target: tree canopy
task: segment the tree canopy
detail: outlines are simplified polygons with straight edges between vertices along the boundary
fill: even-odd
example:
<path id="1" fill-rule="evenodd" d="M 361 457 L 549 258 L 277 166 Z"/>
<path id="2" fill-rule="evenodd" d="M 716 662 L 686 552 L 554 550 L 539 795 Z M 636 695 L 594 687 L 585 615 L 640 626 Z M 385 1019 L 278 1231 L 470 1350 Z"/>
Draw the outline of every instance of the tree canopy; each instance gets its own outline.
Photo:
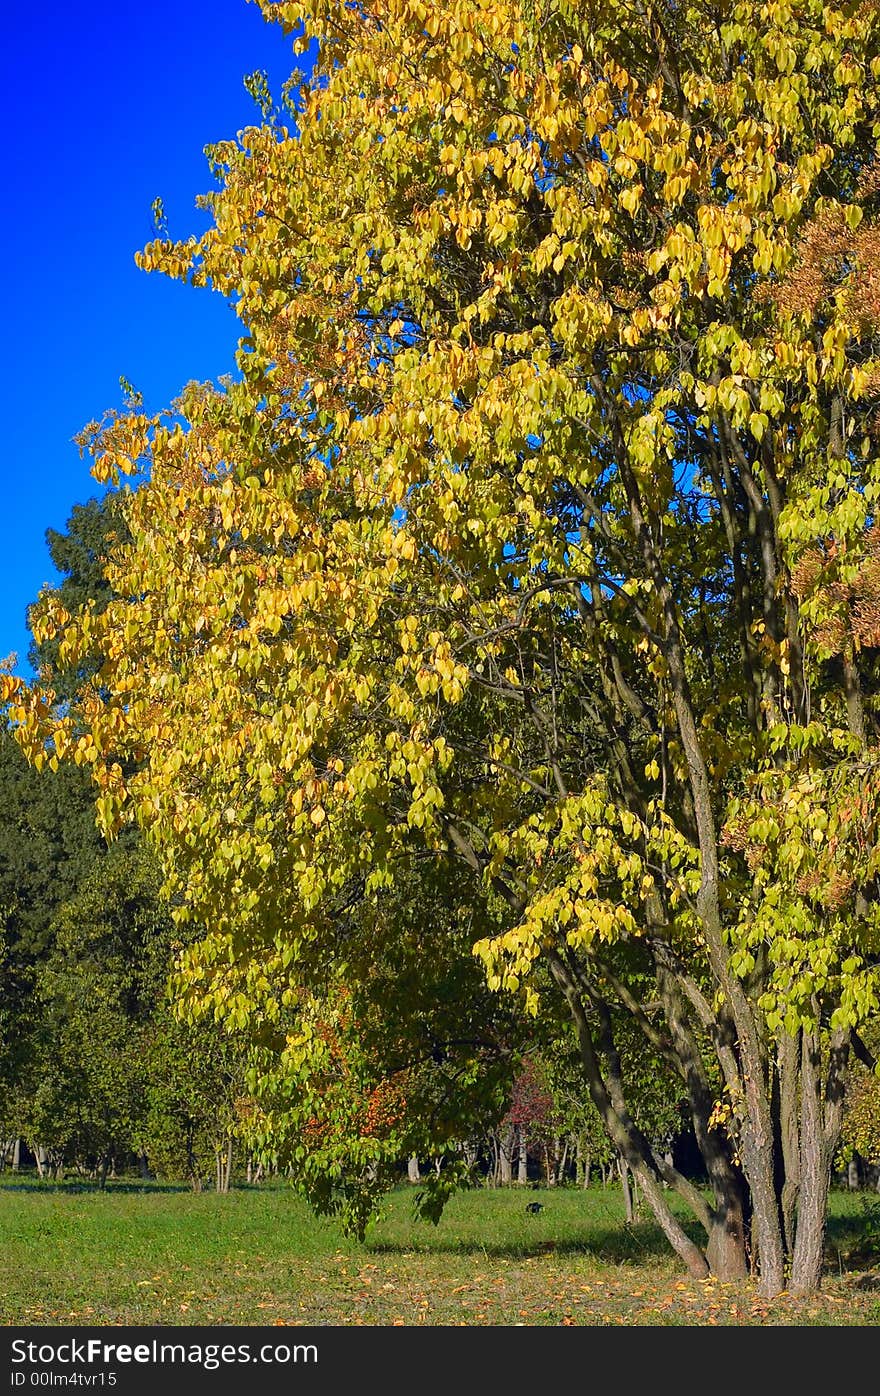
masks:
<path id="1" fill-rule="evenodd" d="M 878 1007 L 877 824 L 878 460 L 875 425 L 880 378 L 876 316 L 880 18 L 876 8 L 798 0 L 644 4 L 467 0 L 432 8 L 416 0 L 262 4 L 266 16 L 320 47 L 315 72 L 259 124 L 212 148 L 211 228 L 200 238 L 151 242 L 138 262 L 234 298 L 245 325 L 235 380 L 187 387 L 165 415 L 133 405 L 88 434 L 98 479 L 136 478 L 122 505 L 130 539 L 114 551 L 106 609 L 45 597 L 36 635 L 57 638 L 61 661 L 97 666 L 73 713 L 58 712 L 52 691 L 4 681 L 20 739 L 37 765 L 70 757 L 92 769 L 105 830 L 136 818 L 155 847 L 177 916 L 211 928 L 183 970 L 198 1003 L 255 1032 L 336 974 L 356 986 L 366 978 L 373 913 L 422 867 L 472 913 L 461 954 L 482 964 L 487 986 L 527 1017 L 549 998 L 568 1015 L 590 1097 L 672 1243 L 694 1274 L 743 1275 L 750 1255 L 766 1294 L 818 1285 L 829 1174 L 839 1132 L 848 1058 Z M 710 1204 L 662 1158 L 636 1124 L 616 1025 L 623 1011 L 682 1084 L 712 1189 Z M 661 1180 L 685 1195 L 707 1235 L 696 1245 L 670 1210 Z M 394 929 L 409 954 L 430 953 L 430 909 L 423 928 L 400 915 Z"/>

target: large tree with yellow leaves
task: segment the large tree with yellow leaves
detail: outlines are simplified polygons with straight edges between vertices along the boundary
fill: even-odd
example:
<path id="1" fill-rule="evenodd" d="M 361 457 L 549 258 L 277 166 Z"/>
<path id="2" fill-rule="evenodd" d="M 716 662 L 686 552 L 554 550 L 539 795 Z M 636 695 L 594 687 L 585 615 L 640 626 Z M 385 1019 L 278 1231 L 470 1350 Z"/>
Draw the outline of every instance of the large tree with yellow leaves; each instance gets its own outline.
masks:
<path id="1" fill-rule="evenodd" d="M 198 240 L 151 243 L 139 263 L 234 296 L 246 327 L 235 382 L 188 388 L 168 415 L 151 418 L 135 407 L 95 428 L 90 441 L 98 477 L 143 476 L 124 508 L 133 541 L 115 556 L 108 609 L 69 615 L 47 595 L 41 623 L 71 659 L 94 653 L 102 667 L 72 716 L 38 688 L 10 696 L 21 739 L 37 761 L 73 758 L 92 766 L 106 830 L 134 816 L 157 848 L 178 913 L 214 928 L 182 970 L 192 995 L 240 1023 L 289 1012 L 289 1061 L 307 1061 L 314 1025 L 295 1026 L 298 996 L 332 966 L 355 978 L 370 966 L 358 926 L 428 859 L 474 910 L 472 944 L 492 989 L 533 1011 L 541 995 L 558 997 L 578 1042 L 586 1089 L 690 1272 L 740 1277 L 752 1263 L 765 1295 L 819 1284 L 828 1186 L 850 1057 L 878 1004 L 876 647 L 880 638 L 879 460 L 873 426 L 880 374 L 874 319 L 880 15 L 875 4 L 522 0 L 263 3 L 266 15 L 320 46 L 314 75 L 295 92 L 295 130 L 267 107 L 264 123 L 213 149 L 212 228 Z M 710 1180 L 710 1201 L 657 1156 L 635 1124 L 615 1026 L 624 1011 L 681 1081 Z M 664 1181 L 683 1193 L 707 1234 L 696 1244 L 670 1210 Z"/>

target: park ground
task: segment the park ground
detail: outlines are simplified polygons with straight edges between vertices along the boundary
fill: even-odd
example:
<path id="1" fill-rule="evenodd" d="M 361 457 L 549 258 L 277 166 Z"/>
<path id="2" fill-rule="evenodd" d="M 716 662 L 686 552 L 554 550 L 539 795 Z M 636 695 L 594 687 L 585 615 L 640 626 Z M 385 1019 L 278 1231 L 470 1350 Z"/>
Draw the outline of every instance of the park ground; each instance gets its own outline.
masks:
<path id="1" fill-rule="evenodd" d="M 521 1191 L 476 1189 L 453 1198 L 438 1227 L 412 1218 L 412 1196 L 403 1188 L 389 1198 L 386 1213 L 361 1242 L 344 1237 L 335 1221 L 314 1218 L 290 1189 L 279 1186 L 235 1190 L 226 1197 L 119 1181 L 102 1192 L 85 1185 L 3 1181 L 0 1191 L 0 1246 L 4 1275 L 0 1290 L 0 1320 L 5 1325 L 825 1325 L 880 1324 L 880 1204 L 869 1195 L 833 1194 L 825 1281 L 820 1296 L 762 1302 L 753 1287 L 690 1281 L 647 1217 L 625 1226 L 619 1189 Z M 544 1204 L 538 1214 L 527 1213 L 525 1203 L 536 1200 Z"/>

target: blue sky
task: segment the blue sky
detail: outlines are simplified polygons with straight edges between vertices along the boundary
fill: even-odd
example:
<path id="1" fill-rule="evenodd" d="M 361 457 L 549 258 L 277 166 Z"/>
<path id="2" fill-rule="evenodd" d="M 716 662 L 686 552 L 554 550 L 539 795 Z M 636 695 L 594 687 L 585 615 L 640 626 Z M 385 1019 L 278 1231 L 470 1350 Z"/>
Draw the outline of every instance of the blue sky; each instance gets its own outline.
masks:
<path id="1" fill-rule="evenodd" d="M 187 380 L 212 378 L 231 370 L 240 323 L 222 297 L 138 271 L 133 254 L 153 235 L 150 205 L 160 195 L 173 237 L 203 230 L 206 216 L 194 208 L 195 195 L 213 187 L 202 148 L 260 120 L 243 84 L 244 74 L 263 68 L 275 93 L 296 64 L 282 30 L 265 23 L 256 5 L 240 0 L 65 0 L 36 5 L 14 0 L 4 17 L 4 40 L 0 57 L 0 125 L 3 147 L 0 223 L 4 362 L 0 374 L 0 421 L 2 425 L 0 547 L 3 563 L 0 591 L 0 658 L 16 650 L 21 673 L 28 673 L 25 610 L 44 582 L 56 579 L 43 538 L 47 527 L 63 530 L 72 506 L 100 492 L 71 438 L 84 424 L 121 403 L 120 374 L 142 393 L 148 410 L 164 407 Z"/>

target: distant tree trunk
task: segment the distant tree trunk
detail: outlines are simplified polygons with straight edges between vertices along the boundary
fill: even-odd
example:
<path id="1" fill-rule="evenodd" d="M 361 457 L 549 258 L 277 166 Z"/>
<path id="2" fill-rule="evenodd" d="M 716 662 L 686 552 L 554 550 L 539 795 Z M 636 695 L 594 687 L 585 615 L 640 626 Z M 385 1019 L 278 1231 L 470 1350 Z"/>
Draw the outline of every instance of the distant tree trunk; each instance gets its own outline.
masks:
<path id="1" fill-rule="evenodd" d="M 499 1152 L 497 1132 L 493 1130 L 488 1136 L 488 1140 L 490 1152 L 490 1162 L 485 1181 L 487 1186 L 493 1187 L 497 1185 L 499 1178 Z"/>
<path id="2" fill-rule="evenodd" d="M 233 1158 L 233 1139 L 231 1135 L 227 1138 L 225 1148 L 219 1145 L 215 1150 L 215 1185 L 217 1193 L 224 1194 L 230 1192 Z"/>
<path id="3" fill-rule="evenodd" d="M 555 1138 L 549 1143 L 545 1144 L 545 1160 L 547 1176 L 547 1186 L 551 1187 L 556 1185 L 559 1169 L 559 1139 Z"/>
<path id="4" fill-rule="evenodd" d="M 230 1193 L 232 1178 L 234 1151 L 234 1140 L 231 1133 L 227 1140 L 225 1159 L 225 1165 L 223 1170 L 222 1183 L 222 1192 L 226 1194 Z"/>
<path id="5" fill-rule="evenodd" d="M 20 1168 L 21 1144 L 21 1140 L 18 1136 L 14 1141 L 12 1159 L 12 1172 L 18 1172 Z"/>
<path id="6" fill-rule="evenodd" d="M 858 1155 L 854 1155 L 849 1161 L 847 1167 L 847 1185 L 850 1190 L 858 1190 L 861 1184 L 859 1162 Z"/>
<path id="7" fill-rule="evenodd" d="M 139 1156 L 139 1167 L 140 1175 L 143 1180 L 149 1180 L 149 1164 L 147 1154 L 143 1152 Z"/>
<path id="8" fill-rule="evenodd" d="M 517 1170 L 517 1182 L 523 1186 L 528 1182 L 528 1157 L 527 1134 L 525 1125 L 520 1123 L 517 1128 L 518 1153 Z"/>
<path id="9" fill-rule="evenodd" d="M 418 1155 L 413 1155 L 408 1158 L 407 1167 L 408 1181 L 412 1184 L 418 1184 L 421 1179 Z"/>
<path id="10" fill-rule="evenodd" d="M 513 1149 L 515 1134 L 515 1129 L 513 1125 L 507 1125 L 499 1135 L 498 1161 L 499 1169 L 499 1180 L 502 1185 L 510 1185 L 513 1179 L 512 1166 Z"/>
<path id="11" fill-rule="evenodd" d="M 558 1182 L 564 1183 L 566 1169 L 568 1165 L 568 1159 L 570 1148 L 570 1137 L 566 1137 L 560 1154 L 557 1172 Z"/>
<path id="12" fill-rule="evenodd" d="M 591 1160 L 591 1155 L 585 1138 L 583 1134 L 578 1136 L 576 1148 L 576 1182 L 585 1189 L 590 1186 Z"/>

